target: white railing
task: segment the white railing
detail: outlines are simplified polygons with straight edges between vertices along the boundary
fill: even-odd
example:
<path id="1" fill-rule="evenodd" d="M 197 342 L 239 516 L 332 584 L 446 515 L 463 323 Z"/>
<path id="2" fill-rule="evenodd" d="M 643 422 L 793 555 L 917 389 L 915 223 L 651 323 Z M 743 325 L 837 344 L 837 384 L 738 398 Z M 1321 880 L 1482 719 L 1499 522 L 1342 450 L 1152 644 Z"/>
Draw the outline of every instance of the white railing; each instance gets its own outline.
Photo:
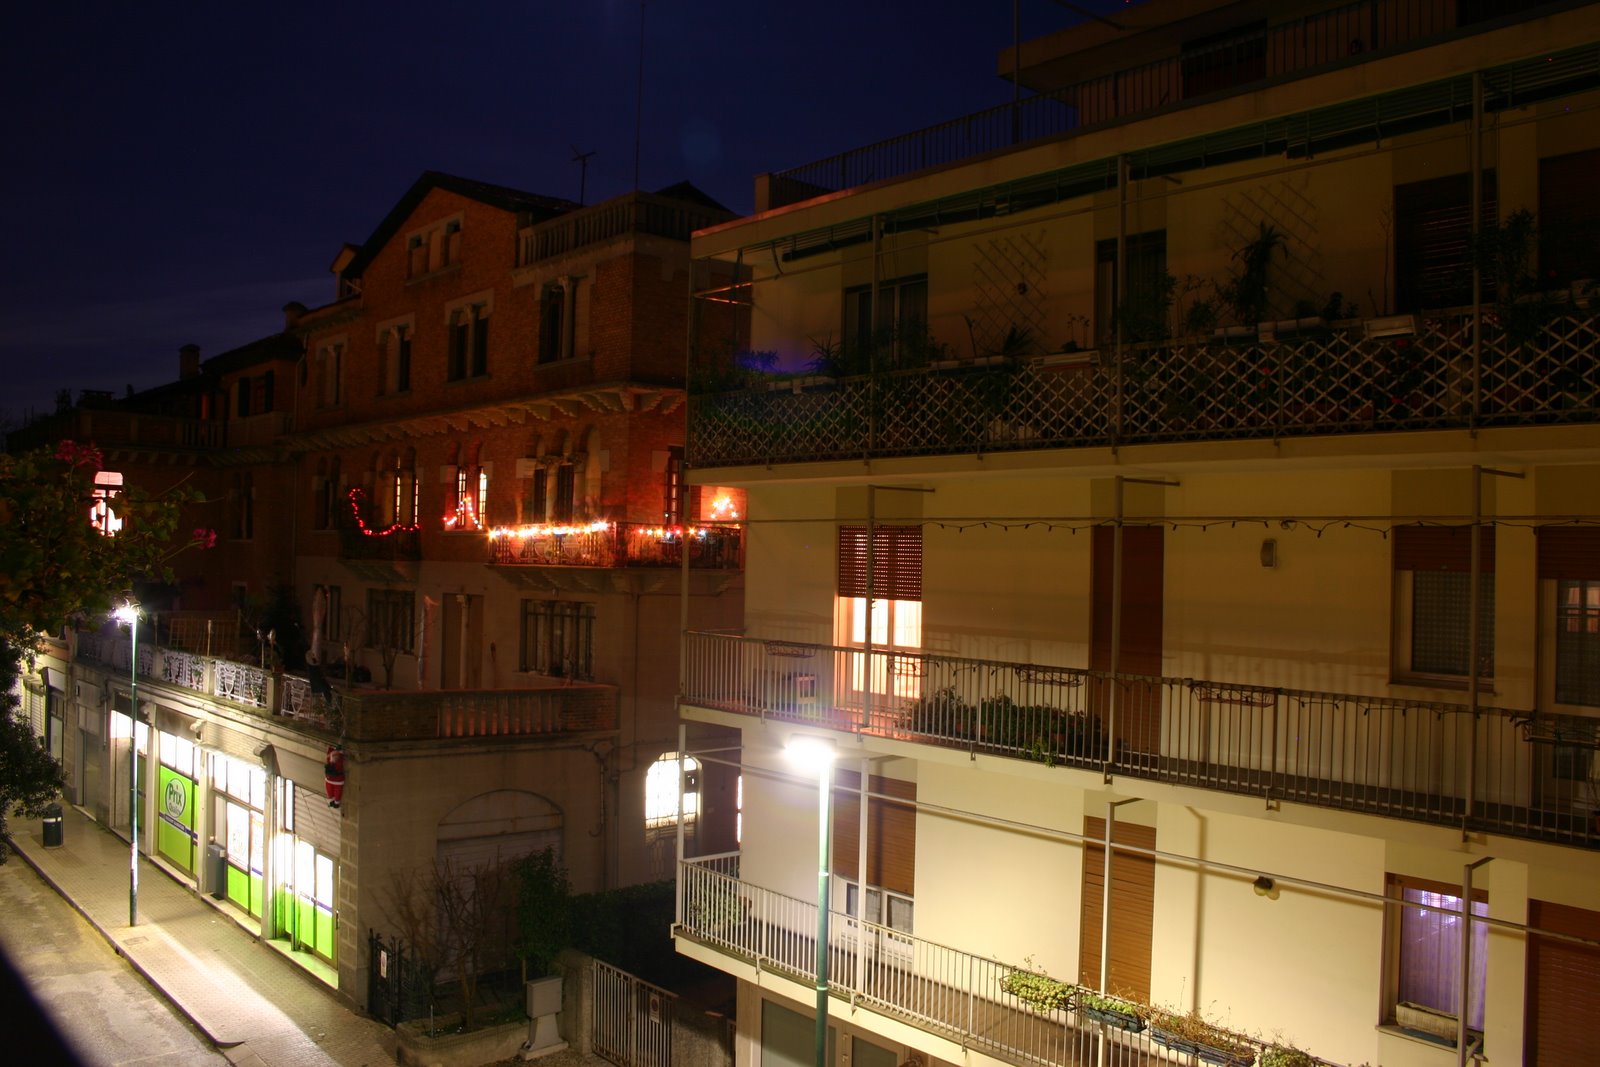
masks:
<path id="1" fill-rule="evenodd" d="M 269 707 L 268 673 L 262 669 L 226 660 L 213 660 L 214 695 L 220 698 L 260 708 Z"/>
<path id="2" fill-rule="evenodd" d="M 1141 778 L 1600 848 L 1600 824 L 1560 776 L 1555 744 L 1530 744 L 1529 738 L 1592 737 L 1594 720 L 1498 708 L 1471 709 L 1468 705 L 1181 678 L 1136 676 L 1047 664 L 1015 663 L 914 652 L 859 649 L 691 631 L 686 637 L 685 703 L 726 711 Z M 871 696 L 861 690 L 868 676 L 874 679 Z"/>
<path id="3" fill-rule="evenodd" d="M 969 953 L 834 911 L 829 912 L 828 988 L 835 995 L 1015 1063 L 1095 1064 L 1100 1040 L 1107 1041 L 1107 1061 L 1125 1065 L 1166 1063 L 1169 1057 L 1146 1033 L 1129 1031 L 1093 1019 L 1077 1004 L 1078 986 L 1065 1006 L 1048 1010 L 1034 1009 L 1005 989 L 1007 977 L 1031 968 Z M 736 857 L 721 856 L 680 862 L 677 921 L 681 932 L 727 953 L 815 984 L 818 906 L 739 879 Z M 1260 1046 L 1241 1035 L 1230 1036 L 1254 1057 Z"/>

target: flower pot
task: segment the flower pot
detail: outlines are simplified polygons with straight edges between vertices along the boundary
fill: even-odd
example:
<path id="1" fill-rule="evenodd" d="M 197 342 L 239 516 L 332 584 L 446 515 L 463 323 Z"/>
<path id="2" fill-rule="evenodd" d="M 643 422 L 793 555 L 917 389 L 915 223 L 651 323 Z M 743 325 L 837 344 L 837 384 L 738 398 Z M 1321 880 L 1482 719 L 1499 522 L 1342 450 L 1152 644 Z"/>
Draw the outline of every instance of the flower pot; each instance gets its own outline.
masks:
<path id="1" fill-rule="evenodd" d="M 1145 1021 L 1131 1014 L 1088 1005 L 1079 1005 L 1077 1009 L 1079 1015 L 1106 1025 L 1133 1033 L 1140 1033 L 1145 1027 Z"/>

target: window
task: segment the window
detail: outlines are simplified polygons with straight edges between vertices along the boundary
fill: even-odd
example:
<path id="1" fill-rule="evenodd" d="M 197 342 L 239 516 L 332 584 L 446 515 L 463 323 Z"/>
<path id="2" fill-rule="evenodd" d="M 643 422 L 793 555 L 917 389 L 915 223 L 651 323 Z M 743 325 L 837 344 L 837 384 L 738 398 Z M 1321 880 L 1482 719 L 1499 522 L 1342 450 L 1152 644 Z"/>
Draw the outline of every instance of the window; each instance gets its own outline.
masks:
<path id="1" fill-rule="evenodd" d="M 1592 176 L 1600 170 L 1600 148 L 1539 160 L 1539 219 L 1538 248 L 1540 275 L 1544 284 L 1554 288 L 1567 287 L 1574 279 L 1595 278 L 1597 265 L 1594 250 L 1600 246 L 1600 202 L 1591 194 Z"/>
<path id="2" fill-rule="evenodd" d="M 526 523 L 545 523 L 548 513 L 548 470 L 542 466 L 534 466 L 525 482 L 521 510 L 520 521 Z"/>
<path id="3" fill-rule="evenodd" d="M 927 351 L 927 308 L 928 288 L 926 275 L 920 275 L 879 284 L 875 322 L 870 285 L 849 289 L 844 294 L 843 348 L 852 373 L 865 373 L 874 364 L 880 369 L 917 365 L 917 356 Z"/>
<path id="4" fill-rule="evenodd" d="M 323 623 L 323 633 L 325 638 L 331 640 L 339 640 L 342 635 L 341 625 L 342 611 L 342 594 L 341 587 L 336 585 L 324 585 L 323 589 L 325 594 L 326 615 Z"/>
<path id="5" fill-rule="evenodd" d="M 571 463 L 562 463 L 554 469 L 555 480 L 554 500 L 550 518 L 552 522 L 565 523 L 573 521 L 575 508 L 576 482 L 576 466 Z"/>
<path id="6" fill-rule="evenodd" d="M 672 446 L 667 451 L 664 476 L 664 497 L 663 518 L 666 525 L 680 525 L 686 522 L 688 488 L 683 478 L 684 450 L 681 446 Z"/>
<path id="7" fill-rule="evenodd" d="M 1471 302 L 1470 208 L 1472 179 L 1466 173 L 1396 186 L 1394 192 L 1396 304 L 1399 311 L 1462 306 Z M 1482 221 L 1492 225 L 1497 219 L 1495 171 L 1485 170 L 1482 176 Z M 1484 278 L 1483 298 L 1491 299 L 1492 289 Z"/>
<path id="8" fill-rule="evenodd" d="M 375 483 L 377 499 L 377 520 L 380 527 L 400 526 L 415 527 L 418 522 L 418 489 L 413 451 L 408 450 L 404 457 L 397 453 L 391 454 L 385 469 L 375 472 Z"/>
<path id="9" fill-rule="evenodd" d="M 446 520 L 446 528 L 453 530 L 479 530 L 485 528 L 488 522 L 487 511 L 489 472 L 487 465 L 463 464 L 454 467 L 453 508 Z"/>
<path id="10" fill-rule="evenodd" d="M 1166 234 L 1165 229 L 1125 235 L 1124 244 L 1128 261 L 1126 275 L 1128 293 L 1125 301 L 1119 300 L 1119 276 L 1116 239 L 1100 240 L 1096 246 L 1095 300 L 1095 335 L 1097 344 L 1103 346 L 1116 344 L 1118 319 L 1122 322 L 1122 340 L 1126 343 L 1161 340 L 1168 332 L 1165 283 L 1167 279 Z"/>
<path id="11" fill-rule="evenodd" d="M 1553 677 L 1545 676 L 1558 704 L 1600 708 L 1600 529 L 1573 527 L 1547 527 L 1537 531 L 1537 573 L 1541 583 L 1541 596 L 1554 608 L 1544 610 L 1545 625 L 1554 627 L 1554 634 L 1546 642 L 1552 650 L 1543 669 L 1553 672 Z"/>
<path id="12" fill-rule="evenodd" d="M 340 462 L 337 456 L 319 462 L 317 476 L 314 482 L 314 497 L 313 520 L 315 529 L 323 530 L 331 528 L 339 521 L 340 509 L 344 502 L 340 482 Z"/>
<path id="13" fill-rule="evenodd" d="M 1462 904 L 1460 887 L 1397 875 L 1389 875 L 1389 893 L 1403 903 L 1390 908 L 1390 1005 L 1407 1002 L 1454 1016 L 1459 1013 Z M 1474 923 L 1471 928 L 1467 1028 L 1481 1033 L 1483 1028 L 1488 934 L 1487 923 Z M 1487 893 L 1474 889 L 1471 912 L 1473 916 L 1488 917 Z"/>
<path id="14" fill-rule="evenodd" d="M 253 538 L 253 509 L 254 501 L 253 474 L 246 472 L 235 476 L 233 481 L 232 502 L 232 534 L 234 539 L 248 540 Z"/>
<path id="15" fill-rule="evenodd" d="M 581 602 L 523 600 L 522 607 L 521 671 L 585 680 L 593 679 L 593 634 L 595 619 L 595 605 Z"/>
<path id="16" fill-rule="evenodd" d="M 367 647 L 378 649 L 392 648 L 406 654 L 413 653 L 415 646 L 415 594 L 409 590 L 371 589 L 368 593 L 368 618 Z"/>
<path id="17" fill-rule="evenodd" d="M 1470 527 L 1419 527 L 1401 526 L 1394 529 L 1396 668 L 1397 674 L 1467 678 L 1470 643 L 1469 623 L 1473 592 L 1470 571 Z M 1494 676 L 1494 532 L 1493 527 L 1480 530 L 1479 621 L 1478 671 L 1481 679 Z"/>
<path id="18" fill-rule="evenodd" d="M 410 387 L 413 331 L 410 323 L 400 323 L 386 326 L 379 331 L 378 340 L 383 392 L 390 395 L 409 391 Z"/>
<path id="19" fill-rule="evenodd" d="M 873 534 L 871 641 L 874 650 L 870 671 L 870 692 L 913 699 L 920 694 L 920 659 L 894 655 L 895 650 L 921 650 L 922 532 L 919 526 L 877 526 Z M 839 549 L 838 620 L 843 644 L 863 648 L 868 642 L 867 593 L 867 527 L 841 524 Z M 864 653 L 850 656 L 849 690 L 856 695 L 868 691 L 869 669 Z"/>
<path id="20" fill-rule="evenodd" d="M 407 277 L 411 280 L 440 270 L 460 262 L 462 223 L 458 217 L 436 223 L 429 227 L 412 233 L 407 237 Z"/>
<path id="21" fill-rule="evenodd" d="M 104 536 L 113 536 L 123 529 L 123 521 L 113 510 L 111 504 L 120 493 L 124 478 L 119 472 L 101 471 L 96 474 L 90 511 L 90 524 Z"/>
<path id="22" fill-rule="evenodd" d="M 240 378 L 235 382 L 236 404 L 236 417 L 248 417 L 251 413 L 251 400 L 252 384 L 250 378 Z"/>
<path id="23" fill-rule="evenodd" d="M 645 824 L 647 828 L 675 827 L 678 820 L 679 778 L 678 753 L 672 752 L 659 756 L 646 773 Z M 697 819 L 700 791 L 700 771 L 698 761 L 688 755 L 683 757 L 683 807 L 686 827 Z"/>
<path id="24" fill-rule="evenodd" d="M 449 380 L 454 381 L 486 375 L 487 371 L 489 324 L 489 307 L 483 303 L 474 303 L 453 309 L 449 314 L 447 338 L 447 367 Z"/>
<path id="25" fill-rule="evenodd" d="M 318 406 L 323 408 L 336 407 L 342 403 L 342 359 L 344 348 L 343 340 L 324 343 L 317 348 L 316 367 L 317 376 L 316 395 Z"/>
<path id="26" fill-rule="evenodd" d="M 538 360 L 541 364 L 555 362 L 565 358 L 570 354 L 566 344 L 567 332 L 565 328 L 566 318 L 567 290 L 564 285 L 558 283 L 547 286 L 542 292 L 540 304 L 540 327 Z"/>

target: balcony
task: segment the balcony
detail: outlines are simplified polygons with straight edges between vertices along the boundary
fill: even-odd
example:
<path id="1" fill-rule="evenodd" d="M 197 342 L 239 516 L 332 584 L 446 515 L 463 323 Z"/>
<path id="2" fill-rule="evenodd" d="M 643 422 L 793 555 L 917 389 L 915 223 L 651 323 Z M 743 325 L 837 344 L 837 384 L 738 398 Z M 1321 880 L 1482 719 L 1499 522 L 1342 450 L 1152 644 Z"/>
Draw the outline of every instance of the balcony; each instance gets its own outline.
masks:
<path id="1" fill-rule="evenodd" d="M 986 755 L 1549 842 L 1600 850 L 1600 808 L 1585 787 L 1600 736 L 1600 719 L 1480 707 L 1476 717 L 1468 705 L 1180 678 L 1135 676 L 1060 666 L 874 650 L 870 669 L 881 691 L 866 699 L 857 681 L 868 676 L 863 650 L 702 632 L 688 633 L 684 703 L 708 709 Z"/>
<path id="2" fill-rule="evenodd" d="M 633 192 L 588 208 L 583 208 L 519 231 L 517 267 L 526 267 L 573 252 L 582 248 L 633 235 L 651 235 L 686 242 L 694 231 L 728 220 L 731 214 L 706 205 L 643 192 Z"/>
<path id="3" fill-rule="evenodd" d="M 690 397 L 689 460 L 698 468 L 1177 442 L 1276 439 L 1300 436 L 1600 422 L 1600 319 L 1592 309 L 1558 314 L 1526 343 L 1508 338 L 1486 319 L 1479 357 L 1475 363 L 1470 316 L 1457 312 L 1417 323 L 1415 335 L 1374 337 L 1356 325 L 1284 337 L 1179 342 L 1126 348 L 1120 362 L 1112 351 L 973 365 L 903 369 L 834 380 L 757 378 L 748 390 Z"/>
<path id="4" fill-rule="evenodd" d="M 964 952 L 835 911 L 829 911 L 828 989 L 849 1003 L 916 1026 L 955 1043 L 1016 1064 L 1096 1065 L 1103 1041 L 1108 1062 L 1124 1066 L 1173 1063 L 1172 1053 L 1157 1046 L 1146 1031 L 1131 1032 L 1092 1018 L 1078 1003 L 1078 989 L 1064 1007 L 1048 1011 L 1034 1011 L 1005 988 L 1007 976 L 1029 968 Z M 695 859 L 679 863 L 677 935 L 814 988 L 816 977 L 817 905 L 740 880 L 738 854 Z M 1233 1037 L 1253 1063 L 1262 1047 L 1242 1034 Z"/>
<path id="5" fill-rule="evenodd" d="M 610 732 L 617 728 L 617 690 L 614 686 L 581 683 L 538 689 L 392 691 L 361 688 L 315 690 L 310 678 L 277 673 L 247 664 L 141 643 L 138 650 L 140 682 L 166 685 L 204 695 L 234 710 L 266 716 L 286 726 L 352 741 L 420 741 L 456 738 L 529 737 Z M 125 677 L 129 671 L 129 641 L 121 634 L 83 633 L 78 636 L 77 660 Z"/>
<path id="6" fill-rule="evenodd" d="M 681 567 L 687 545 L 689 566 L 694 569 L 739 570 L 742 563 L 742 529 L 737 526 L 673 527 L 651 526 L 645 524 L 598 521 L 581 525 L 548 524 L 494 528 L 488 535 L 488 563 L 505 566 L 586 567 L 598 568 L 635 567 Z"/>
<path id="7" fill-rule="evenodd" d="M 1400 5 L 1385 0 L 1361 0 L 1268 26 L 1150 62 L 1138 63 L 1005 104 L 766 176 L 766 200 L 758 200 L 758 210 L 777 208 L 830 193 L 970 160 L 1015 146 L 1068 135 L 1235 94 L 1257 92 L 1263 87 L 1439 43 L 1449 35 L 1477 33 L 1480 27 L 1457 24 L 1492 19 L 1501 14 L 1537 17 L 1501 4 L 1470 15 L 1452 0 L 1424 0 Z M 1384 135 L 1384 130 L 1436 123 L 1440 94 L 1470 100 L 1466 76 L 1424 87 L 1429 101 L 1409 100 L 1404 92 L 1356 104 L 1333 104 L 1282 122 L 1263 123 L 1260 135 L 1235 139 L 1234 153 L 1286 138 L 1290 152 L 1302 155 Z M 1553 90 L 1551 70 L 1539 71 L 1541 59 L 1486 71 L 1487 109 L 1525 106 Z M 1148 54 L 1164 45 L 1153 40 L 1140 49 L 1137 38 L 1128 42 L 1131 51 Z M 1279 136 L 1266 131 L 1285 127 Z"/>

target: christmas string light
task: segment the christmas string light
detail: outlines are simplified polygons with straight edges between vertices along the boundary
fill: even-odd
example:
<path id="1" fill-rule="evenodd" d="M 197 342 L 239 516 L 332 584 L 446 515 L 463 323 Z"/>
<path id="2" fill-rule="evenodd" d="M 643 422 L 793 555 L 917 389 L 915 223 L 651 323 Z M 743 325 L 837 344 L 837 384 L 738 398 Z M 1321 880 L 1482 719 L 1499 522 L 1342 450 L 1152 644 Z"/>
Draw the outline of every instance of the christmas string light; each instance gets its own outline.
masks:
<path id="1" fill-rule="evenodd" d="M 409 524 L 396 522 L 384 529 L 378 530 L 368 526 L 362 516 L 362 502 L 366 492 L 359 487 L 353 487 L 346 493 L 357 530 L 366 537 L 387 537 L 397 532 L 414 532 L 420 530 L 420 523 Z"/>

